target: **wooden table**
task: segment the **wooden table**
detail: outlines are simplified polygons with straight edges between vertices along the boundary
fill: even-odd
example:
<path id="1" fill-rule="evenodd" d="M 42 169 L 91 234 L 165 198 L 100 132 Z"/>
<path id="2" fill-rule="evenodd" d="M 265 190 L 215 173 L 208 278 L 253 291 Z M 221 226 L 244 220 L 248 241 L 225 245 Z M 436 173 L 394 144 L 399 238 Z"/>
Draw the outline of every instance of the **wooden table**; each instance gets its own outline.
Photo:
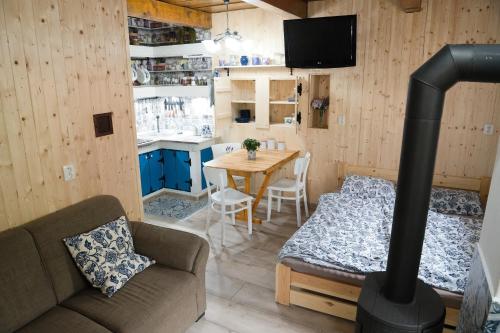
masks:
<path id="1" fill-rule="evenodd" d="M 298 157 L 300 151 L 294 150 L 279 151 L 277 150 L 269 150 L 257 151 L 257 155 L 256 160 L 248 160 L 247 150 L 241 149 L 222 156 L 213 160 L 206 162 L 204 166 L 216 168 L 226 169 L 228 176 L 228 184 L 235 189 L 236 185 L 233 176 L 241 176 L 245 177 L 245 192 L 250 194 L 251 175 L 254 173 L 263 173 L 265 177 L 261 185 L 257 195 L 253 203 L 252 209 L 253 223 L 259 224 L 263 222 L 255 216 L 255 211 L 270 182 L 271 176 L 275 171 L 281 168 L 290 161 Z M 246 210 L 236 215 L 237 220 L 247 221 L 246 214 Z"/>

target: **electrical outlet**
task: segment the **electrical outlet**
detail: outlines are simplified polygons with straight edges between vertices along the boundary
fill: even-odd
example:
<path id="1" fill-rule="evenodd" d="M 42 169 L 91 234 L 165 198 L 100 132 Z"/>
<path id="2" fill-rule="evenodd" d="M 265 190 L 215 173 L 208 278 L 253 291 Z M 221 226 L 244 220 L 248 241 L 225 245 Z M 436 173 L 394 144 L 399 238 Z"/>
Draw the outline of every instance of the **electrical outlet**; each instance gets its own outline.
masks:
<path id="1" fill-rule="evenodd" d="M 76 176 L 75 171 L 74 165 L 64 165 L 63 168 L 64 179 L 65 181 L 69 181 L 75 179 Z"/>
<path id="2" fill-rule="evenodd" d="M 483 133 L 486 135 L 493 135 L 494 133 L 494 125 L 490 123 L 485 123 L 483 129 Z"/>
<path id="3" fill-rule="evenodd" d="M 337 118 L 337 121 L 339 125 L 344 126 L 345 124 L 345 115 L 341 114 L 343 115 L 339 115 Z"/>

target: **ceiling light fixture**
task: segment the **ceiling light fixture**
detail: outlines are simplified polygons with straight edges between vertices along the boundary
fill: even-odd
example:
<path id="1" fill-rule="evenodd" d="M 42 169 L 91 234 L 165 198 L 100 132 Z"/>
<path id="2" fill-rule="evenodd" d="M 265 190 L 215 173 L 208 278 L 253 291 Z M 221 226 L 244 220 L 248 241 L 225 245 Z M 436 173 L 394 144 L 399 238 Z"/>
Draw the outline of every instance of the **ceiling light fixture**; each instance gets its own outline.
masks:
<path id="1" fill-rule="evenodd" d="M 236 31 L 231 31 L 229 28 L 229 4 L 230 0 L 224 0 L 224 4 L 226 5 L 226 28 L 224 32 L 217 35 L 213 39 L 209 40 L 205 40 L 202 42 L 208 52 L 212 53 L 216 53 L 220 51 L 224 48 L 233 52 L 237 52 L 241 50 L 242 46 L 242 36 Z"/>

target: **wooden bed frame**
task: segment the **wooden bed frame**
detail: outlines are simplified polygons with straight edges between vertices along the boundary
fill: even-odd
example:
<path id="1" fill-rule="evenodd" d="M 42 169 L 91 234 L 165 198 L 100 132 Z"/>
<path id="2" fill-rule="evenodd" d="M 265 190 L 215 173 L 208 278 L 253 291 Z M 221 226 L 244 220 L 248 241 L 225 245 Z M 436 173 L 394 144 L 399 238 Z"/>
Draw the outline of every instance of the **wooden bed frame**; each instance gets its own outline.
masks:
<path id="1" fill-rule="evenodd" d="M 279 262 L 276 267 L 276 284 L 275 299 L 277 303 L 284 305 L 296 305 L 346 319 L 355 322 L 356 314 L 356 304 L 361 291 L 361 287 L 354 285 L 294 271 L 289 267 Z M 490 186 L 491 178 L 474 178 L 434 175 L 433 185 L 444 187 L 479 191 L 483 205 L 485 206 Z M 396 181 L 398 172 L 394 170 L 357 166 L 340 163 L 338 167 L 338 187 L 340 188 L 346 175 L 352 174 L 370 176 Z M 444 332 L 453 332 L 458 323 L 459 309 L 447 307 L 445 322 L 446 327 Z"/>

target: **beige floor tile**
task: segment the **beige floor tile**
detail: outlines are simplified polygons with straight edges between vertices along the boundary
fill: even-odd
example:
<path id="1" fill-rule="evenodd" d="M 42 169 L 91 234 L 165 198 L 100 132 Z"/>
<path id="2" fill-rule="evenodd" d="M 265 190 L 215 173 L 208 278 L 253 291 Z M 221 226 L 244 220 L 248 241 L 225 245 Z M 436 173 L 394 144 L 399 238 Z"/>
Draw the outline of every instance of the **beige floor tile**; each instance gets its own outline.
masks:
<path id="1" fill-rule="evenodd" d="M 286 240 L 296 232 L 295 205 L 287 203 L 283 205 L 281 213 L 274 212 L 271 222 L 255 227 L 252 239 L 248 238 L 246 224 L 242 223 L 232 226 L 228 218 L 225 227 L 226 234 L 225 247 L 221 246 L 220 218 L 213 213 L 208 235 L 205 232 L 205 224 L 206 210 L 201 210 L 185 220 L 164 220 L 148 216 L 148 223 L 195 233 L 208 240 L 211 248 L 207 269 L 207 307 L 206 316 L 188 330 L 188 333 L 226 333 L 230 332 L 241 333 L 251 332 L 276 333 L 313 332 L 336 333 L 354 333 L 354 323 L 295 306 L 285 307 L 274 302 L 275 266 L 278 254 Z M 261 218 L 266 218 L 266 203 L 264 199 L 256 214 Z"/>

